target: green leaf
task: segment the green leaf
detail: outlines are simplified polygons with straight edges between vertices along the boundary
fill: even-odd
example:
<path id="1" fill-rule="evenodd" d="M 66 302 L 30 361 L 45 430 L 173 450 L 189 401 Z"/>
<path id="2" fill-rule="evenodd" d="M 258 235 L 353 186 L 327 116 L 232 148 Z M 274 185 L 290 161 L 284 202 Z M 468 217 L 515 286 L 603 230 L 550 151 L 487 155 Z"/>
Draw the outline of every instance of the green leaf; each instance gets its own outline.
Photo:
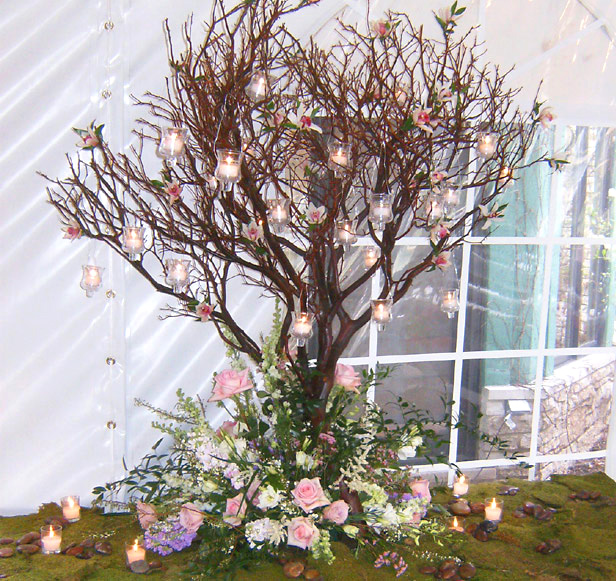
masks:
<path id="1" fill-rule="evenodd" d="M 403 131 L 408 131 L 412 129 L 415 125 L 412 117 L 408 117 L 404 122 L 401 127 L 402 132 Z"/>
<path id="2" fill-rule="evenodd" d="M 162 190 L 163 189 L 165 188 L 165 183 L 159 180 L 151 180 L 151 184 L 155 187 Z"/>

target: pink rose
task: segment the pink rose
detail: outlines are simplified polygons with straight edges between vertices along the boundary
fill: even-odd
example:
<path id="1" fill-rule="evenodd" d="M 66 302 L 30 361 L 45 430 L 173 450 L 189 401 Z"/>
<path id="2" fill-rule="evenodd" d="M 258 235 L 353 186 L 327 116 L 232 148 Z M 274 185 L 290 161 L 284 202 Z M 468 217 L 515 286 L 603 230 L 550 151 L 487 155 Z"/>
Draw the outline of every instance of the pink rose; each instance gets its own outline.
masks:
<path id="1" fill-rule="evenodd" d="M 319 536 L 319 532 L 311 520 L 305 517 L 296 517 L 288 524 L 288 545 L 298 547 L 302 549 L 307 549 L 311 547 L 314 542 Z"/>
<path id="2" fill-rule="evenodd" d="M 240 493 L 232 498 L 226 500 L 226 510 L 223 514 L 223 521 L 233 526 L 239 526 L 244 518 L 246 511 L 246 504 L 243 493 Z"/>
<path id="3" fill-rule="evenodd" d="M 194 503 L 185 503 L 180 510 L 179 518 L 180 524 L 190 533 L 196 533 L 202 524 L 204 519 L 203 514 Z"/>
<path id="4" fill-rule="evenodd" d="M 253 388 L 254 386 L 248 376 L 249 370 L 245 369 L 240 372 L 230 369 L 223 371 L 215 376 L 215 383 L 211 397 L 207 400 L 210 402 L 219 401 Z"/>
<path id="5" fill-rule="evenodd" d="M 349 505 L 343 500 L 339 500 L 334 502 L 328 506 L 324 509 L 323 514 L 324 518 L 333 522 L 339 525 L 343 525 L 348 516 L 349 510 Z"/>
<path id="6" fill-rule="evenodd" d="M 222 438 L 223 432 L 233 438 L 237 436 L 237 428 L 238 422 L 229 420 L 222 422 L 220 427 L 216 431 L 216 435 Z"/>
<path id="7" fill-rule="evenodd" d="M 295 503 L 306 512 L 310 512 L 316 508 L 330 504 L 330 502 L 325 496 L 318 478 L 309 479 L 305 478 L 296 484 L 295 488 L 292 492 Z"/>
<path id="8" fill-rule="evenodd" d="M 343 387 L 347 391 L 352 391 L 359 394 L 358 388 L 361 383 L 361 378 L 351 365 L 337 363 L 335 372 L 334 383 Z"/>
<path id="9" fill-rule="evenodd" d="M 411 483 L 411 489 L 414 496 L 419 496 L 423 499 L 427 499 L 429 503 L 431 500 L 431 496 L 429 488 L 429 481 L 425 479 L 420 479 Z"/>
<path id="10" fill-rule="evenodd" d="M 136 504 L 137 513 L 139 522 L 141 527 L 146 530 L 159 519 L 155 508 L 153 505 L 145 503 L 138 501 Z"/>

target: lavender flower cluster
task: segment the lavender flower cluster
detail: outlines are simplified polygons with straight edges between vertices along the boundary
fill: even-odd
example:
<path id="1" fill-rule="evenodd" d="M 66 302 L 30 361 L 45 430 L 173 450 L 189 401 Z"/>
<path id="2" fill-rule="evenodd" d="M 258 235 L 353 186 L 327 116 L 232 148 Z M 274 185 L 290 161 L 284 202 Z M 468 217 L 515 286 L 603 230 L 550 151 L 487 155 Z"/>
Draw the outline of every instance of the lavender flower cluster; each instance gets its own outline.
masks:
<path id="1" fill-rule="evenodd" d="M 398 553 L 394 552 L 387 551 L 379 555 L 374 564 L 375 568 L 380 568 L 384 566 L 393 566 L 396 573 L 396 577 L 400 577 L 408 569 L 408 565 L 402 557 Z"/>
<path id="2" fill-rule="evenodd" d="M 179 518 L 170 518 L 165 521 L 160 521 L 151 525 L 145 533 L 144 538 L 146 548 L 163 556 L 167 556 L 174 551 L 180 551 L 190 546 L 197 535 L 189 532 L 180 524 Z"/>

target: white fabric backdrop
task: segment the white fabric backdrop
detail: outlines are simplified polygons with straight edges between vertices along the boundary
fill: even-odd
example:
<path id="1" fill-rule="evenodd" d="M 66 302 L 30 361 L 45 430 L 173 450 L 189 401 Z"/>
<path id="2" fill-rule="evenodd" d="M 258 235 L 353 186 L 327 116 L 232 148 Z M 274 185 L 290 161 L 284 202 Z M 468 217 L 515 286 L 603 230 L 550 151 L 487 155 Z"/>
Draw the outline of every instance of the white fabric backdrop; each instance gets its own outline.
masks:
<path id="1" fill-rule="evenodd" d="M 160 90 L 167 67 L 161 22 L 167 16 L 175 32 L 192 10 L 196 23 L 207 14 L 209 2 L 148 0 L 113 0 L 84 3 L 80 0 L 3 0 L 0 27 L 0 188 L 2 247 L 0 262 L 0 353 L 2 374 L 0 388 L 0 514 L 16 514 L 74 492 L 87 499 L 92 486 L 122 476 L 122 457 L 131 466 L 154 442 L 149 413 L 131 403 L 138 396 L 158 405 L 172 405 L 178 386 L 191 393 L 208 393 L 212 372 L 224 365 L 224 348 L 207 325 L 176 319 L 160 322 L 157 316 L 164 301 L 108 251 L 85 241 L 62 241 L 57 215 L 45 202 L 44 181 L 35 173 L 38 169 L 54 177 L 65 173 L 63 153 L 75 151 L 71 127 L 84 127 L 94 118 L 107 124 L 105 134 L 117 149 L 128 145 L 135 115 L 128 95 Z M 613 92 L 616 65 L 612 52 L 616 1 L 514 0 L 473 0 L 460 26 L 483 23 L 489 59 L 508 67 L 517 63 L 516 82 L 526 86 L 525 99 L 530 99 L 539 80 L 544 79 L 542 92 L 555 107 L 562 121 L 583 124 L 616 125 L 616 104 Z M 366 0 L 324 0 L 290 26 L 303 37 L 316 32 L 325 39 L 335 30 L 334 16 L 365 19 Z M 255 290 L 240 289 L 236 306 L 238 315 L 255 334 L 268 327 L 270 306 Z M 413 20 L 434 30 L 431 13 L 446 2 L 376 0 L 371 3 L 375 15 L 388 7 L 413 13 Z M 79 286 L 81 268 L 90 253 L 105 269 L 104 290 L 88 300 Z M 105 87 L 112 93 L 107 100 L 100 96 Z M 104 296 L 107 289 L 114 289 L 115 299 Z M 111 31 L 103 27 L 108 19 L 115 24 Z M 105 362 L 109 356 L 117 361 L 112 367 Z M 115 421 L 114 431 L 106 425 Z"/>

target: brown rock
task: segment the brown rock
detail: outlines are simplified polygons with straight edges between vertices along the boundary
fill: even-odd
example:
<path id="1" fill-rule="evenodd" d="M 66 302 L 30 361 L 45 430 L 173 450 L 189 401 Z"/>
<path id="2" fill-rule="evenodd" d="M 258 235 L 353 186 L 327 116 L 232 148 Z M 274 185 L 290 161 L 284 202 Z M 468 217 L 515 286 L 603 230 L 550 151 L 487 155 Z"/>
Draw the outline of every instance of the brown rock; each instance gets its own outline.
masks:
<path id="1" fill-rule="evenodd" d="M 476 523 L 472 523 L 466 527 L 466 532 L 471 535 L 473 535 L 477 529 L 478 528 L 478 524 Z"/>
<path id="2" fill-rule="evenodd" d="M 95 543 L 94 539 L 90 538 L 88 538 L 86 539 L 80 543 L 80 547 L 81 546 L 85 548 L 94 548 L 95 544 Z"/>
<path id="3" fill-rule="evenodd" d="M 448 570 L 454 568 L 452 569 L 457 569 L 457 564 L 455 560 L 453 559 L 447 559 L 441 563 L 439 567 L 439 571 Z"/>
<path id="4" fill-rule="evenodd" d="M 476 568 L 470 563 L 463 563 L 459 568 L 458 572 L 459 576 L 463 579 L 471 579 L 475 576 L 476 572 Z"/>
<path id="5" fill-rule="evenodd" d="M 40 547 L 36 545 L 32 544 L 30 544 L 24 543 L 26 544 L 22 544 L 17 547 L 17 552 L 30 555 L 37 553 L 40 549 Z"/>
<path id="6" fill-rule="evenodd" d="M 161 570 L 163 567 L 162 562 L 159 560 L 154 560 L 150 562 L 149 561 L 149 566 L 150 570 Z"/>
<path id="7" fill-rule="evenodd" d="M 545 522 L 548 521 L 552 520 L 553 516 L 554 516 L 554 512 L 550 510 L 544 510 L 543 512 L 535 517 L 537 520 Z"/>
<path id="8" fill-rule="evenodd" d="M 32 543 L 32 541 L 36 540 L 40 540 L 40 533 L 34 532 L 29 532 L 24 535 L 17 541 L 17 545 L 28 544 Z"/>
<path id="9" fill-rule="evenodd" d="M 458 516 L 468 516 L 471 512 L 471 508 L 466 500 L 461 499 L 454 502 L 449 505 L 449 510 L 453 515 Z"/>
<path id="10" fill-rule="evenodd" d="M 76 545 L 76 543 L 71 543 L 67 545 L 61 550 L 61 554 L 66 554 L 68 550 L 69 550 L 75 547 Z"/>
<path id="11" fill-rule="evenodd" d="M 515 518 L 525 518 L 528 516 L 527 515 L 521 508 L 517 508 L 519 509 L 515 509 L 512 513 L 512 516 Z"/>
<path id="12" fill-rule="evenodd" d="M 581 500 L 589 500 L 590 498 L 590 492 L 584 490 L 577 492 L 577 498 Z"/>
<path id="13" fill-rule="evenodd" d="M 474 502 L 470 504 L 470 506 L 472 514 L 483 514 L 485 510 L 485 504 L 481 502 Z"/>
<path id="14" fill-rule="evenodd" d="M 456 578 L 457 576 L 457 569 L 447 569 L 439 572 L 439 578 L 442 579 L 452 580 Z"/>
<path id="15" fill-rule="evenodd" d="M 81 546 L 74 546 L 68 549 L 67 549 L 65 553 L 67 556 L 76 557 L 84 552 L 84 548 Z"/>
<path id="16" fill-rule="evenodd" d="M 13 538 L 1 538 L 0 541 L 0 546 L 5 545 L 11 544 L 15 542 Z"/>
<path id="17" fill-rule="evenodd" d="M 314 581 L 321 579 L 322 579 L 322 577 L 320 573 L 317 569 L 306 569 L 303 573 L 305 579 L 308 579 Z"/>
<path id="18" fill-rule="evenodd" d="M 94 552 L 93 549 L 86 548 L 80 553 L 76 555 L 76 558 L 86 560 L 90 559 L 94 556 Z"/>
<path id="19" fill-rule="evenodd" d="M 144 560 L 139 560 L 131 562 L 129 567 L 132 572 L 138 574 L 144 574 L 149 572 L 149 567 L 148 563 Z"/>
<path id="20" fill-rule="evenodd" d="M 473 535 L 475 539 L 481 542 L 487 542 L 489 539 L 489 534 L 484 530 L 480 528 L 477 528 L 474 533 Z"/>
<path id="21" fill-rule="evenodd" d="M 0 558 L 6 558 L 11 557 L 14 555 L 15 551 L 12 547 L 4 547 L 0 548 Z"/>
<path id="22" fill-rule="evenodd" d="M 536 505 L 530 502 L 526 502 L 523 506 L 522 508 L 523 512 L 530 516 L 534 516 L 534 510 Z"/>
<path id="23" fill-rule="evenodd" d="M 429 565 L 425 565 L 420 568 L 419 567 L 419 572 L 424 575 L 434 575 L 437 571 L 438 570 L 434 567 Z"/>
<path id="24" fill-rule="evenodd" d="M 601 492 L 597 491 L 594 491 L 590 493 L 590 499 L 593 500 L 598 500 L 601 496 Z"/>
<path id="25" fill-rule="evenodd" d="M 284 573 L 287 578 L 298 578 L 303 572 L 305 568 L 304 564 L 298 561 L 289 561 L 284 565 L 283 570 Z"/>
<path id="26" fill-rule="evenodd" d="M 100 541 L 95 544 L 94 548 L 96 552 L 96 553 L 107 556 L 112 554 L 112 544 L 107 541 Z"/>

